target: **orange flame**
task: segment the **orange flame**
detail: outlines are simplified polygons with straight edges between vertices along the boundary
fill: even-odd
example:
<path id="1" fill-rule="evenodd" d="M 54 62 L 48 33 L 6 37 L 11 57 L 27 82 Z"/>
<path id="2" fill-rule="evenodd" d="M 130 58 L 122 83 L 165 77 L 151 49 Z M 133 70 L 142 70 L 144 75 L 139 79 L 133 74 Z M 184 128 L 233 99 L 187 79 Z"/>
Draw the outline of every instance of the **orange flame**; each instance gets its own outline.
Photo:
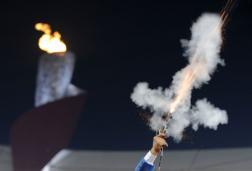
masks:
<path id="1" fill-rule="evenodd" d="M 179 86 L 178 91 L 175 98 L 170 105 L 170 111 L 168 112 L 172 113 L 176 110 L 177 106 L 184 100 L 190 90 L 191 88 L 192 90 L 192 85 L 196 78 L 197 74 L 198 73 L 203 71 L 202 67 L 199 62 L 198 64 L 197 64 L 193 67 L 189 66 L 184 70 L 185 74 L 183 79 L 180 85 Z"/>
<path id="2" fill-rule="evenodd" d="M 66 52 L 67 49 L 65 43 L 61 40 L 61 36 L 59 32 L 55 32 L 53 34 L 50 25 L 44 23 L 37 23 L 35 26 L 35 28 L 36 30 L 44 32 L 44 33 L 39 39 L 38 44 L 40 49 L 47 52 L 48 53 L 55 53 Z"/>

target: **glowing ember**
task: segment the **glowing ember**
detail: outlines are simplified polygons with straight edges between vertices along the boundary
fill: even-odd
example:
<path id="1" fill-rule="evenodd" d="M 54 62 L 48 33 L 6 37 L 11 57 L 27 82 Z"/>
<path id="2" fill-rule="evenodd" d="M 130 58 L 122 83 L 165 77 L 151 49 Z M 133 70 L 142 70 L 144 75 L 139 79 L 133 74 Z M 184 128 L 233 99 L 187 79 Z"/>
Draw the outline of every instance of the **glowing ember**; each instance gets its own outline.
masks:
<path id="1" fill-rule="evenodd" d="M 44 32 L 44 33 L 39 39 L 39 43 L 38 41 L 39 47 L 40 49 L 47 52 L 48 53 L 57 53 L 66 52 L 67 49 L 65 43 L 61 40 L 61 36 L 59 32 L 55 32 L 53 34 L 50 25 L 44 23 L 37 23 L 35 26 L 35 28 L 36 30 Z"/>

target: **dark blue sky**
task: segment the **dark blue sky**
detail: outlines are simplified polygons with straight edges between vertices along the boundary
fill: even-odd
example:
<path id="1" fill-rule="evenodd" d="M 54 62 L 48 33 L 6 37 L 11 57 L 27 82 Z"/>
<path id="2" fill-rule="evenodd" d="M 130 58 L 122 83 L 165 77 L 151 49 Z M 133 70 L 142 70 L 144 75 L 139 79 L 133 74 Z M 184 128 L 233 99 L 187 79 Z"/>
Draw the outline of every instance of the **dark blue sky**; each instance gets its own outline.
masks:
<path id="1" fill-rule="evenodd" d="M 48 22 L 61 33 L 69 49 L 75 53 L 78 58 L 73 83 L 89 92 L 87 107 L 83 111 L 82 116 L 70 147 L 78 149 L 118 149 L 122 150 L 135 149 L 147 149 L 150 145 L 153 134 L 138 115 L 139 109 L 131 101 L 129 97 L 135 84 L 140 81 L 148 81 L 152 87 L 161 86 L 169 86 L 173 74 L 178 70 L 186 65 L 186 60 L 182 55 L 182 50 L 179 39 L 190 37 L 190 27 L 193 21 L 203 12 L 218 12 L 226 4 L 224 0 L 186 0 L 166 1 L 162 2 L 154 1 L 150 2 L 142 1 L 87 1 L 79 2 L 75 1 L 63 2 L 58 6 L 53 2 L 41 4 L 10 1 L 2 4 L 1 17 L 2 40 L 5 44 L 1 46 L 1 81 L 0 88 L 1 92 L 0 105 L 0 142 L 5 144 L 9 143 L 9 129 L 14 120 L 20 115 L 33 107 L 33 100 L 38 57 L 43 53 L 37 48 L 37 39 L 41 35 L 32 28 L 36 22 Z M 217 106 L 227 110 L 229 115 L 229 125 L 221 126 L 218 131 L 203 129 L 195 133 L 191 130 L 187 130 L 186 135 L 187 139 L 180 144 L 175 144 L 170 140 L 170 149 L 185 148 L 210 148 L 252 146 L 251 130 L 252 110 L 251 106 L 252 88 L 251 66 L 252 58 L 252 0 L 242 0 L 235 7 L 225 31 L 225 38 L 222 55 L 226 62 L 226 67 L 219 67 L 210 83 L 199 90 L 193 92 L 193 99 L 206 97 Z"/>

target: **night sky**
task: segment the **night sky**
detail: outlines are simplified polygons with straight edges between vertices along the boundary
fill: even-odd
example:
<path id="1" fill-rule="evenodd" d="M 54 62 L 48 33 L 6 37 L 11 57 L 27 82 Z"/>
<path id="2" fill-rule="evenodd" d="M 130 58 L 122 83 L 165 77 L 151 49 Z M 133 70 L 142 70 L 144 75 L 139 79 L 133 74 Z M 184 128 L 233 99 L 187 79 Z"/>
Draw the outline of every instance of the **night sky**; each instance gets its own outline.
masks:
<path id="1" fill-rule="evenodd" d="M 79 149 L 130 150 L 147 149 L 151 144 L 153 133 L 138 114 L 140 110 L 130 99 L 130 95 L 135 85 L 140 81 L 147 81 L 153 89 L 158 86 L 166 87 L 170 85 L 173 74 L 187 64 L 187 60 L 182 56 L 183 52 L 179 40 L 183 38 L 190 38 L 190 25 L 204 12 L 218 12 L 225 5 L 225 0 L 210 0 L 142 1 L 120 1 L 71 1 L 58 3 L 53 1 L 28 3 L 22 2 L 6 1 L 1 6 L 1 60 L 0 75 L 1 81 L 0 88 L 1 92 L 0 105 L 0 144 L 9 144 L 9 130 L 13 121 L 23 113 L 33 108 L 38 57 L 44 53 L 37 47 L 37 41 L 41 33 L 34 30 L 34 24 L 38 22 L 46 22 L 52 25 L 53 29 L 59 31 L 67 45 L 68 49 L 75 53 L 78 58 L 73 79 L 73 83 L 79 87 L 88 91 L 88 102 L 82 113 L 78 127 L 69 148 Z M 252 139 L 251 135 L 252 127 L 252 66 L 252 0 L 242 0 L 237 3 L 232 11 L 230 20 L 225 30 L 223 47 L 221 55 L 225 60 L 226 66 L 218 68 L 211 81 L 200 89 L 193 92 L 193 100 L 205 97 L 214 104 L 219 107 L 227 110 L 229 117 L 229 125 L 220 126 L 218 132 L 202 128 L 197 133 L 189 129 L 185 132 L 185 138 L 180 144 L 176 144 L 172 140 L 168 140 L 170 149 L 213 148 L 242 147 L 252 146 Z"/>

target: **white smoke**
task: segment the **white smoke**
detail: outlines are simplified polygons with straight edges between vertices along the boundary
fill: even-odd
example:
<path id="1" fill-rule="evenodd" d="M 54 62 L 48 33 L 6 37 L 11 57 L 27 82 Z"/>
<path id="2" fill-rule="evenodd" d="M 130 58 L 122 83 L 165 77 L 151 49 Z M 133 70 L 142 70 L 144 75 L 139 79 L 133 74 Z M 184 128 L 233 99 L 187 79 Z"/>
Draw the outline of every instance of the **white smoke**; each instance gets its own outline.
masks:
<path id="1" fill-rule="evenodd" d="M 144 109 L 148 107 L 151 107 L 151 110 L 155 111 L 159 111 L 159 110 L 163 111 L 163 109 L 165 109 L 167 105 L 167 102 L 170 98 L 168 94 L 168 89 L 164 90 L 160 87 L 156 89 L 150 89 L 148 83 L 144 82 L 140 82 L 142 83 L 138 83 L 134 89 L 134 91 L 131 96 L 131 98 L 135 104 L 136 103 L 139 106 L 143 107 Z"/>
<path id="2" fill-rule="evenodd" d="M 220 58 L 219 54 L 221 49 L 222 41 L 221 28 L 222 24 L 221 17 L 216 14 L 205 13 L 198 19 L 196 23 L 193 24 L 191 29 L 192 35 L 190 41 L 186 40 L 181 40 L 182 45 L 185 49 L 184 57 L 185 56 L 189 57 L 189 64 L 192 68 L 196 64 L 200 63 L 204 66 L 203 68 L 203 72 L 197 75 L 197 79 L 194 84 L 195 87 L 199 87 L 203 83 L 205 83 L 211 79 L 210 76 L 215 70 L 218 64 L 224 65 L 224 61 Z"/>
<path id="3" fill-rule="evenodd" d="M 227 124 L 228 121 L 227 112 L 216 107 L 215 107 L 209 102 L 205 99 L 203 99 L 197 101 L 195 106 L 191 109 L 191 114 L 192 112 L 191 118 L 192 126 L 194 130 L 198 130 L 199 125 L 204 125 L 202 126 L 216 130 L 217 130 L 218 123 L 219 124 Z"/>
<path id="4" fill-rule="evenodd" d="M 72 52 L 67 52 L 63 55 L 51 54 L 45 54 L 40 57 L 38 68 L 37 78 L 37 82 L 35 96 L 35 106 L 37 107 L 58 100 L 62 99 L 62 98 L 75 96 L 82 93 L 83 91 L 72 84 L 71 83 L 72 76 L 74 71 L 75 60 L 75 56 Z"/>
<path id="5" fill-rule="evenodd" d="M 188 57 L 189 64 L 184 68 L 175 74 L 170 88 L 164 89 L 160 87 L 157 89 L 150 89 L 148 83 L 142 82 L 137 84 L 131 96 L 132 101 L 142 108 L 148 108 L 154 113 L 150 121 L 150 127 L 156 131 L 166 125 L 168 134 L 178 141 L 182 138 L 182 133 L 186 127 L 192 125 L 193 129 L 197 130 L 199 125 L 213 129 L 217 129 L 218 124 L 226 124 L 228 120 L 226 111 L 216 108 L 204 99 L 197 101 L 195 106 L 191 108 L 191 92 L 193 88 L 200 88 L 202 84 L 206 83 L 211 79 L 211 75 L 215 71 L 218 64 L 224 65 L 224 61 L 221 59 L 219 54 L 221 49 L 222 40 L 221 29 L 222 24 L 221 17 L 216 14 L 204 13 L 192 26 L 191 31 L 192 33 L 191 40 L 181 40 L 182 45 L 185 49 L 184 56 Z M 163 120 L 162 121 L 162 114 L 173 111 L 172 118 L 168 122 Z M 176 103 L 174 103 L 176 98 Z"/>

